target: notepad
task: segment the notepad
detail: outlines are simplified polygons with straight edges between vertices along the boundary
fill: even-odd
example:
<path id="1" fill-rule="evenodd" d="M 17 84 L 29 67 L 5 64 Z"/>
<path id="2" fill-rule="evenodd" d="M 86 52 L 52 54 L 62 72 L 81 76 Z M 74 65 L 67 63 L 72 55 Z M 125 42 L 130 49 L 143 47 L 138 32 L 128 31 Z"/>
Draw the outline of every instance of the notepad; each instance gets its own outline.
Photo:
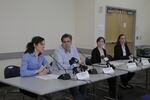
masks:
<path id="1" fill-rule="evenodd" d="M 50 74 L 46 75 L 37 76 L 35 77 L 41 79 L 46 80 L 57 79 L 59 75 L 53 74 Z"/>

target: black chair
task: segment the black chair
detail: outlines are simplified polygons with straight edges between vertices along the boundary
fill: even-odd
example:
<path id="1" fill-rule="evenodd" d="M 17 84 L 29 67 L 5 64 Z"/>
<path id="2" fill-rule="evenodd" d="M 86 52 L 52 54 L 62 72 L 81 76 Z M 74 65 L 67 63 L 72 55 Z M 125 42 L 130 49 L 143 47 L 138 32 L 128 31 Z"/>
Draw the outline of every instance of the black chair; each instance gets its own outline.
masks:
<path id="1" fill-rule="evenodd" d="M 91 58 L 90 56 L 89 56 L 85 58 L 85 64 L 88 65 L 92 65 Z"/>
<path id="2" fill-rule="evenodd" d="M 15 77 L 19 77 L 20 75 L 20 67 L 15 65 L 11 65 L 7 66 L 4 70 L 4 78 L 6 79 Z M 4 92 L 4 96 L 3 99 L 5 100 L 5 98 L 6 94 L 11 93 L 16 93 L 20 92 L 16 90 L 8 91 L 10 89 L 7 89 L 11 86 L 1 83 L 0 82 L 0 87 L 4 87 L 5 88 Z"/>
<path id="3" fill-rule="evenodd" d="M 4 75 L 5 79 L 16 77 L 19 77 L 20 75 L 20 67 L 15 65 L 10 65 L 6 67 L 4 71 Z"/>
<path id="4" fill-rule="evenodd" d="M 5 79 L 8 79 L 8 78 L 19 77 L 20 76 L 20 67 L 14 65 L 10 65 L 5 68 L 5 70 L 4 70 L 4 77 L 5 77 Z M 19 93 L 22 93 L 23 94 L 23 98 L 22 99 L 24 100 L 24 95 L 26 95 L 33 98 L 37 98 L 37 95 L 32 93 L 21 89 L 17 93 L 19 92 Z M 16 93 L 16 92 L 13 92 L 13 93 Z M 4 97 L 4 100 L 5 100 L 5 97 Z M 5 85 L 6 87 L 7 85 Z M 11 92 L 12 93 L 12 92 Z"/>
<path id="5" fill-rule="evenodd" d="M 5 79 L 16 77 L 20 77 L 20 67 L 15 65 L 10 65 L 6 67 L 4 71 L 4 75 Z M 5 91 L 4 100 L 5 100 L 5 95 L 8 93 L 19 93 L 23 94 L 22 99 L 23 100 L 24 100 L 24 95 L 26 95 L 32 98 L 37 98 L 37 95 L 33 93 L 29 92 L 25 90 L 20 89 L 16 91 L 7 92 L 7 90 Z M 6 86 L 10 86 L 8 85 L 2 84 L 2 85 L 6 87 Z M 0 85 L 1 86 L 1 83 Z"/>

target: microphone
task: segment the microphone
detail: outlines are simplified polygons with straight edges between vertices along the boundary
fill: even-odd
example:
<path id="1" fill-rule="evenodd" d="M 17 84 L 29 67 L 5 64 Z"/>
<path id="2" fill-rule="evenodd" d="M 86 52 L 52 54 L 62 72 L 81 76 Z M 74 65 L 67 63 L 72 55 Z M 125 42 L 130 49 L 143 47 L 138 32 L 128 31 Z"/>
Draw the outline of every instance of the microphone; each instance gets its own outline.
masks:
<path id="1" fill-rule="evenodd" d="M 55 58 L 50 54 L 48 55 L 58 64 L 57 66 L 58 68 L 58 65 L 65 71 L 65 74 L 61 74 L 58 78 L 58 79 L 67 80 L 71 79 L 71 77 L 69 73 L 67 73 L 66 69 L 55 59 L 57 58 Z"/>
<path id="2" fill-rule="evenodd" d="M 73 57 L 69 60 L 69 64 L 72 65 L 76 63 L 79 63 L 79 60 L 77 58 Z"/>
<path id="3" fill-rule="evenodd" d="M 134 60 L 133 61 L 134 62 L 138 65 L 138 63 L 141 63 L 141 59 L 140 56 L 138 60 L 138 57 L 136 57 L 132 55 L 130 55 L 129 58 Z M 132 62 L 132 61 L 129 61 L 129 63 Z"/>
<path id="4" fill-rule="evenodd" d="M 141 57 L 136 57 L 132 55 L 130 55 L 129 58 L 131 59 L 132 57 L 133 61 L 128 61 L 128 63 L 132 63 L 133 62 L 139 67 L 143 70 L 145 69 L 141 68 L 143 67 L 138 64 L 142 62 L 142 61 Z M 139 59 L 138 60 L 138 58 L 139 58 Z"/>
<path id="5" fill-rule="evenodd" d="M 72 65 L 75 63 L 79 63 L 78 59 L 77 59 L 74 57 L 73 57 L 69 60 L 69 64 Z M 75 74 L 79 73 L 79 69 L 76 67 L 74 67 L 73 70 L 73 74 Z"/>
<path id="6" fill-rule="evenodd" d="M 89 74 L 98 74 L 97 70 L 93 67 L 95 66 L 92 66 L 92 63 L 91 65 L 93 68 L 89 70 L 88 71 Z M 84 58 L 87 58 L 86 55 L 84 55 L 82 51 L 78 50 L 81 55 L 83 55 Z"/>
<path id="7" fill-rule="evenodd" d="M 74 75 L 75 74 L 80 72 L 81 71 L 85 71 L 89 68 L 87 66 L 80 64 L 79 63 L 79 60 L 77 58 L 73 57 L 69 60 L 69 64 L 72 65 L 74 64 L 79 64 L 79 65 L 79 67 L 74 67 L 73 70 Z"/>
<path id="8" fill-rule="evenodd" d="M 84 80 L 89 78 L 90 77 L 88 71 L 87 72 L 88 67 L 85 65 L 80 64 L 79 63 L 79 60 L 77 58 L 73 57 L 69 60 L 70 65 L 77 64 L 79 64 L 79 65 L 79 67 L 76 67 L 76 65 L 73 69 L 73 74 L 75 74 L 78 80 Z"/>
<path id="9" fill-rule="evenodd" d="M 109 67 L 109 66 L 113 68 L 114 70 L 115 68 L 115 67 L 112 63 L 111 65 L 108 57 L 105 57 L 103 58 L 106 63 L 107 67 Z"/>

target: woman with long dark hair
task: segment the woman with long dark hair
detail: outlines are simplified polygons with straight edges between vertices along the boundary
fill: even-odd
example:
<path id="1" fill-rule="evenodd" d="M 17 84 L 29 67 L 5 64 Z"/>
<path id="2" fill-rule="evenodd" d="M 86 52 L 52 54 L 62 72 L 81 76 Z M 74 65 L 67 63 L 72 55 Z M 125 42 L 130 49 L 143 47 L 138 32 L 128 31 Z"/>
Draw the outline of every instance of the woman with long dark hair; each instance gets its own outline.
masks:
<path id="1" fill-rule="evenodd" d="M 118 37 L 117 42 L 114 48 L 114 59 L 117 60 L 124 60 L 129 59 L 129 57 L 131 54 L 127 44 L 125 35 L 124 34 L 120 34 Z M 126 88 L 133 88 L 133 86 L 128 83 L 132 78 L 133 77 L 135 73 L 129 73 L 121 76 L 121 80 L 122 84 L 120 84 L 121 87 Z"/>
<path id="2" fill-rule="evenodd" d="M 127 44 L 126 39 L 124 34 L 120 34 L 118 37 L 117 42 L 114 49 L 114 59 L 116 60 L 120 60 L 121 59 L 122 60 L 129 59 L 129 57 L 131 54 Z"/>
<path id="3" fill-rule="evenodd" d="M 50 66 L 45 57 L 43 53 L 45 46 L 45 42 L 44 38 L 43 38 L 39 36 L 36 36 L 32 38 L 31 42 L 28 43 L 26 47 L 26 50 L 22 58 L 20 73 L 22 77 L 29 76 L 41 75 L 50 73 Z"/>

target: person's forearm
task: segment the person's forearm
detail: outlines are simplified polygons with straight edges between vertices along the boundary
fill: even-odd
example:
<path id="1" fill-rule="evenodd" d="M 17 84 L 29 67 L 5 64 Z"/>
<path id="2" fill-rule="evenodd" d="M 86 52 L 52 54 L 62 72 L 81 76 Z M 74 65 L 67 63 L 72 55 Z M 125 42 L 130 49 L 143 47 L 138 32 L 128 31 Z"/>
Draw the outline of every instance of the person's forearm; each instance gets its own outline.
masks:
<path id="1" fill-rule="evenodd" d="M 35 76 L 37 74 L 39 73 L 35 70 L 31 71 L 27 70 L 21 70 L 20 74 L 22 77 Z"/>

